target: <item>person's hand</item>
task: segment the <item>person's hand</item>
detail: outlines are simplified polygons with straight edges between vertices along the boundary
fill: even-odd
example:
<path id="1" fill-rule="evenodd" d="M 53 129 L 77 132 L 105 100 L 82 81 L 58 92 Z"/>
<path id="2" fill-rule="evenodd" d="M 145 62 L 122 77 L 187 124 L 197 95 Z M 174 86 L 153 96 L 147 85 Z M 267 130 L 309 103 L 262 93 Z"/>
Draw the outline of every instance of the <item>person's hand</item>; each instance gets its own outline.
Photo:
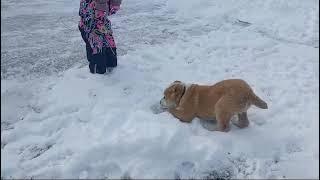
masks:
<path id="1" fill-rule="evenodd" d="M 95 8 L 96 10 L 105 11 L 109 9 L 107 2 L 107 0 L 95 0 Z"/>

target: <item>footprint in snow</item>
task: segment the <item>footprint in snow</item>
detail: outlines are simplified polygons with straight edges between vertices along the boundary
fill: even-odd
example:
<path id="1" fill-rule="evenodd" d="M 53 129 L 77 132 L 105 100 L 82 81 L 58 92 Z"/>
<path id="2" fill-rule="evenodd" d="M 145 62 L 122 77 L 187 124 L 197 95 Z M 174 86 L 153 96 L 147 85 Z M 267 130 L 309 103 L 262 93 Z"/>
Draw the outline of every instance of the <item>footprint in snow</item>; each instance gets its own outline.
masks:
<path id="1" fill-rule="evenodd" d="M 43 144 L 45 145 L 32 145 L 28 146 L 20 152 L 21 157 L 21 161 L 34 159 L 37 158 L 50 149 L 53 145 L 54 144 L 45 144 L 47 145 Z"/>
<path id="2" fill-rule="evenodd" d="M 185 161 L 183 162 L 177 166 L 177 167 L 174 173 L 175 179 L 180 179 L 188 177 L 192 177 L 192 175 L 194 170 L 195 164 L 193 162 L 187 161 Z"/>
<path id="3" fill-rule="evenodd" d="M 126 95 L 128 95 L 132 94 L 132 88 L 130 87 L 124 87 L 123 89 L 123 93 Z"/>
<path id="4" fill-rule="evenodd" d="M 97 95 L 96 91 L 92 89 L 88 91 L 90 92 L 88 93 L 89 97 L 96 97 Z"/>

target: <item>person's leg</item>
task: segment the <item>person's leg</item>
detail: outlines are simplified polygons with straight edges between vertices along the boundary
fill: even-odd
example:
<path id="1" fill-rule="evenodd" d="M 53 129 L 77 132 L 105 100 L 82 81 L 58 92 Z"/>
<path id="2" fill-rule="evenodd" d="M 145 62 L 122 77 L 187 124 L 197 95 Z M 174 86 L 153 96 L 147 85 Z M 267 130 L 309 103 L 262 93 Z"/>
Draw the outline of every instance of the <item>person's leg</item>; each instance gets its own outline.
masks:
<path id="1" fill-rule="evenodd" d="M 95 72 L 96 74 L 96 65 L 97 67 L 96 62 L 96 57 L 95 59 L 93 53 L 92 55 L 92 50 L 91 46 L 87 43 L 86 45 L 87 59 L 89 63 L 89 66 L 90 72 L 94 74 Z"/>
<path id="2" fill-rule="evenodd" d="M 103 74 L 106 72 L 106 65 L 104 48 L 103 47 L 102 51 L 96 54 L 92 55 L 92 60 L 90 64 L 93 64 L 90 66 L 94 69 L 94 73 Z"/>
<path id="3" fill-rule="evenodd" d="M 79 28 L 82 37 L 86 44 L 86 48 L 87 60 L 88 58 L 90 72 L 93 73 L 104 74 L 107 69 L 109 73 L 110 72 L 114 69 L 113 68 L 117 66 L 117 56 L 116 47 L 112 48 L 108 47 L 103 47 L 101 51 L 102 52 L 96 53 L 98 54 L 93 54 L 93 51 L 87 39 L 86 38 L 84 31 L 80 28 Z M 109 40 L 113 42 L 114 43 L 113 37 L 111 36 Z"/>
<path id="4" fill-rule="evenodd" d="M 93 58 L 93 51 L 91 47 L 87 38 L 86 38 L 84 30 L 79 27 L 79 30 L 81 34 L 81 36 L 86 45 L 86 53 L 87 59 L 89 63 L 89 68 L 90 72 L 94 74 L 95 72 L 96 74 L 96 66 L 97 66 L 95 62 L 95 58 Z"/>
<path id="5" fill-rule="evenodd" d="M 107 71 L 108 73 L 112 72 L 113 68 L 117 66 L 117 61 L 116 48 L 103 47 L 101 52 L 100 52 L 96 54 L 92 55 L 92 63 L 94 63 L 94 66 L 91 67 L 95 68 L 95 72 L 99 74 L 103 74 Z"/>
<path id="6" fill-rule="evenodd" d="M 92 52 L 93 52 L 91 47 L 87 42 L 86 47 L 86 53 L 88 62 L 90 62 L 92 58 Z"/>
<path id="7" fill-rule="evenodd" d="M 112 34 L 109 34 L 105 36 L 106 40 L 108 41 L 108 45 L 111 45 L 107 47 L 106 46 L 105 52 L 106 60 L 105 58 L 107 69 L 108 72 L 113 71 L 111 70 L 117 66 L 117 52 L 115 43 L 114 38 Z"/>
<path id="8" fill-rule="evenodd" d="M 117 65 L 117 55 L 116 48 L 107 48 L 106 51 L 106 56 L 105 60 L 106 62 L 106 66 L 108 73 L 111 73 L 113 70 Z"/>
<path id="9" fill-rule="evenodd" d="M 107 67 L 111 67 L 113 68 L 117 66 L 117 53 L 116 48 L 107 48 L 105 54 L 106 54 L 107 62 L 106 60 L 106 65 Z"/>

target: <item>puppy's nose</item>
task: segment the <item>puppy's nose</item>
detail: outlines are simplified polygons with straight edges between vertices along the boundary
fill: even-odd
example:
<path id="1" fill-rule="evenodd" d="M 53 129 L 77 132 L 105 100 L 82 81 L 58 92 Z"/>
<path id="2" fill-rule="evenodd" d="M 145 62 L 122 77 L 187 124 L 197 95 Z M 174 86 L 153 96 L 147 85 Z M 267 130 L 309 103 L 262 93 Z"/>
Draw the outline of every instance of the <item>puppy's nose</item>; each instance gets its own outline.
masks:
<path id="1" fill-rule="evenodd" d="M 163 97 L 160 101 L 160 105 L 163 105 L 164 98 Z"/>

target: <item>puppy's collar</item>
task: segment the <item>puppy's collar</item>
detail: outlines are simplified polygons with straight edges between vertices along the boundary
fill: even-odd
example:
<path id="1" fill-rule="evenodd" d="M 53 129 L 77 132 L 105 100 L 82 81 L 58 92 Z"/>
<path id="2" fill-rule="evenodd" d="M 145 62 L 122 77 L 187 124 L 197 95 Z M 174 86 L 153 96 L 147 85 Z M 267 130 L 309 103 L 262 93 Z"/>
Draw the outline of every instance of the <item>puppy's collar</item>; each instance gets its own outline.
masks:
<path id="1" fill-rule="evenodd" d="M 186 85 L 183 85 L 183 89 L 184 87 L 183 92 L 181 95 L 180 99 L 181 101 L 181 99 L 184 95 L 186 91 Z"/>

